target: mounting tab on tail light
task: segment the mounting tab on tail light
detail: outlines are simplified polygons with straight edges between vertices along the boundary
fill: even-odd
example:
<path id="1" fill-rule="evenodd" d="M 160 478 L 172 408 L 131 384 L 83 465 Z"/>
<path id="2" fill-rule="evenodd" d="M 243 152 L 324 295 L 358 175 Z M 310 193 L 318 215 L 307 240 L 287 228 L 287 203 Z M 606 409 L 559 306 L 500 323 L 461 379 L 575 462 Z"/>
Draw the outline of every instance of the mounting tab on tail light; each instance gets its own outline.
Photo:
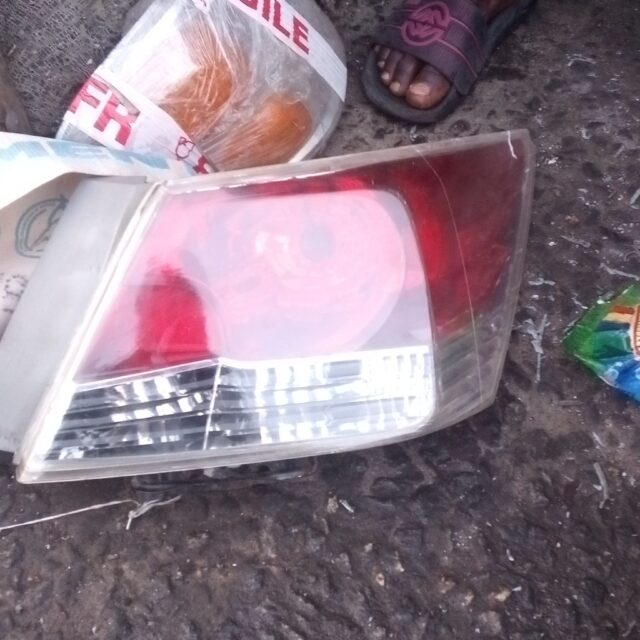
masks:
<path id="1" fill-rule="evenodd" d="M 199 469 L 309 456 L 399 441 L 451 425 L 488 406 L 494 399 L 508 343 L 521 278 L 529 221 L 534 161 L 528 133 L 519 131 L 270 168 L 196 178 L 149 187 L 116 180 L 89 180 L 76 192 L 0 345 L 0 400 L 5 426 L 27 431 L 17 457 L 21 482 L 40 482 Z"/>

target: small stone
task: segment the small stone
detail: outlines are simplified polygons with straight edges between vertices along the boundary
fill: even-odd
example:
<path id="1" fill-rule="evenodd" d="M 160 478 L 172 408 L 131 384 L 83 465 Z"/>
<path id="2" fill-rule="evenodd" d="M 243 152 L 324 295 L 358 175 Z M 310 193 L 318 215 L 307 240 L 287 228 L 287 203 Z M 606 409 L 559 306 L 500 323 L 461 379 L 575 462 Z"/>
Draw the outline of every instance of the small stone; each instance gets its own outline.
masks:
<path id="1" fill-rule="evenodd" d="M 340 553 L 334 560 L 334 565 L 338 567 L 346 573 L 351 573 L 351 565 L 349 557 L 346 553 Z"/>
<path id="2" fill-rule="evenodd" d="M 503 588 L 499 591 L 491 594 L 491 597 L 498 602 L 503 603 L 509 598 L 512 592 L 507 588 Z"/>
<path id="3" fill-rule="evenodd" d="M 491 636 L 497 637 L 502 635 L 502 627 L 500 615 L 494 611 L 489 611 L 479 615 L 479 621 L 484 632 Z"/>
<path id="4" fill-rule="evenodd" d="M 441 594 L 445 594 L 452 590 L 455 586 L 455 582 L 449 578 L 441 577 L 438 587 L 438 589 Z"/>

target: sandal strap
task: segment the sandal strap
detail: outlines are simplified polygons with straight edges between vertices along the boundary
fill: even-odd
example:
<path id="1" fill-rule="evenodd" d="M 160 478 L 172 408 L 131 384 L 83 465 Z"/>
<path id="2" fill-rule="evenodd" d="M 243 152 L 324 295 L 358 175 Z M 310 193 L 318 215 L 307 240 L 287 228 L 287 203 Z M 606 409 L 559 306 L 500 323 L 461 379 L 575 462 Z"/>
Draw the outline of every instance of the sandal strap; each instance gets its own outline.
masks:
<path id="1" fill-rule="evenodd" d="M 382 27 L 375 39 L 377 43 L 411 55 L 434 67 L 450 81 L 459 93 L 465 95 L 469 93 L 485 63 L 487 58 L 488 25 L 484 13 L 470 0 L 407 0 L 394 10 L 389 19 Z"/>

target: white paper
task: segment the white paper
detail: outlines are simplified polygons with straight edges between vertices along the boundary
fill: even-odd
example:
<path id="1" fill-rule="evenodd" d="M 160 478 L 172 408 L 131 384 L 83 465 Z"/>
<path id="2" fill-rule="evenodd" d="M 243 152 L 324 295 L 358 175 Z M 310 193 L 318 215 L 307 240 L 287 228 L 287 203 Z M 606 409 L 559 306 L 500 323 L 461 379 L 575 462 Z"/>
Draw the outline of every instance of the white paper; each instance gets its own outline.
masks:
<path id="1" fill-rule="evenodd" d="M 178 162 L 165 158 L 67 141 L 0 132 L 0 215 L 4 207 L 30 192 L 37 187 L 63 175 L 75 173 L 86 175 L 105 176 L 143 176 L 158 182 L 164 179 L 187 177 L 195 174 L 194 170 L 184 162 Z"/>

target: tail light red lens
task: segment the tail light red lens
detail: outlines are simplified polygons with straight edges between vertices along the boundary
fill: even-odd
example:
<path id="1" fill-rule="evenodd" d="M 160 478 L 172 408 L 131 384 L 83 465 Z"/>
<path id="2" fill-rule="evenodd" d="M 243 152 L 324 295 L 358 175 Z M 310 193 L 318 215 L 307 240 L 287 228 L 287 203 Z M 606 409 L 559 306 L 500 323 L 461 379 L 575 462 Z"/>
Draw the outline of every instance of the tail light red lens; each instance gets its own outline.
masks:
<path id="1" fill-rule="evenodd" d="M 181 470 L 305 456 L 396 441 L 450 425 L 489 405 L 494 398 L 511 327 L 527 236 L 533 167 L 531 146 L 526 132 L 515 132 L 263 170 L 188 180 L 147 189 L 122 183 L 88 182 L 69 207 L 0 347 L 0 397 L 14 423 L 31 425 L 19 455 L 22 481 L 45 481 Z M 9 361 L 15 374 L 41 368 L 33 390 L 24 394 L 5 372 Z M 56 342 L 47 354 L 46 334 Z M 56 302 L 53 286 L 65 292 Z M 110 198 L 109 206 L 98 205 L 102 196 Z"/>

